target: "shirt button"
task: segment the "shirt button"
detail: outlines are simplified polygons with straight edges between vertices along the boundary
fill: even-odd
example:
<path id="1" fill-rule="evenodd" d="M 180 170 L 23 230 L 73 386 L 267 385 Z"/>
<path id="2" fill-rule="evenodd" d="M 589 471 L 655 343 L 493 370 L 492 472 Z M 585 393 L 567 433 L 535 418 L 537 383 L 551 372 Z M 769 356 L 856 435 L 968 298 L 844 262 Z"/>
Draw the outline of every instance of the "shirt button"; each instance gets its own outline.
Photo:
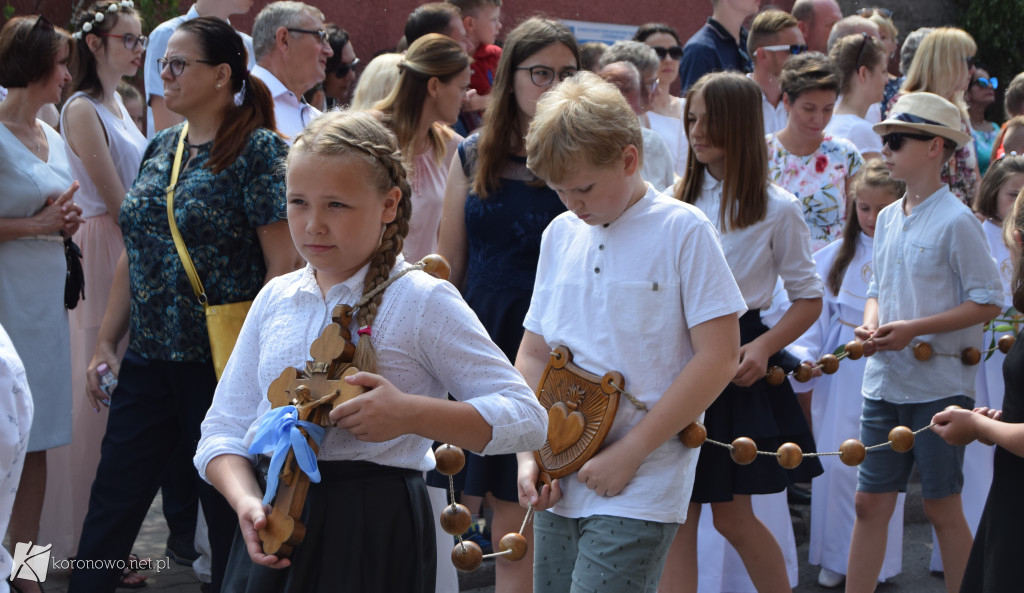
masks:
<path id="1" fill-rule="evenodd" d="M 606 247 L 602 244 L 603 245 L 599 245 L 599 250 L 604 250 L 605 248 Z"/>
<path id="2" fill-rule="evenodd" d="M 596 273 L 600 273 L 600 269 L 599 267 L 595 267 L 594 272 Z"/>

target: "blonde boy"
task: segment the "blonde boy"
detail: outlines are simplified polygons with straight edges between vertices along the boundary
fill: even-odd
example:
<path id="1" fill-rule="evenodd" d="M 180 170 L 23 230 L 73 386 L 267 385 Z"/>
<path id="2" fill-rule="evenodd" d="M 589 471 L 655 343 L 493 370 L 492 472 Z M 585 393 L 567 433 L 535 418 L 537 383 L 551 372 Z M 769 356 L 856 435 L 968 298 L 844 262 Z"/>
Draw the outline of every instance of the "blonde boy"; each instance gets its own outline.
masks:
<path id="1" fill-rule="evenodd" d="M 980 223 L 940 179 L 941 169 L 954 150 L 972 140 L 961 128 L 960 110 L 938 95 L 921 92 L 904 95 L 892 108 L 887 119 L 872 128 L 884 138 L 882 154 L 893 179 L 906 181 L 906 196 L 882 210 L 877 220 L 874 242 L 874 275 L 870 284 L 863 322 L 855 331 L 869 356 L 863 380 L 864 400 L 861 419 L 861 440 L 868 445 L 886 441 L 888 431 L 899 424 L 915 429 L 927 426 L 934 414 L 953 404 L 972 409 L 976 367 L 961 363 L 959 353 L 967 347 L 982 347 L 982 325 L 1000 312 L 1003 299 L 1000 278 Z M 884 449 L 871 453 L 860 467 L 855 501 L 857 513 L 851 544 L 846 592 L 873 592 L 885 553 L 887 525 L 900 491 L 905 488 L 915 461 L 921 476 L 924 510 L 936 532 L 945 571 L 946 589 L 951 593 L 958 591 L 972 540 L 960 499 L 964 447 L 949 445 L 931 431 L 920 434 L 908 454 Z M 912 346 L 927 342 L 935 354 L 926 360 L 916 359 Z"/>
<path id="2" fill-rule="evenodd" d="M 628 391 L 648 408 L 645 412 L 623 398 L 602 449 L 576 472 L 537 491 L 538 468 L 530 453 L 519 455 L 520 502 L 544 510 L 535 517 L 534 589 L 537 593 L 588 590 L 654 592 L 678 524 L 684 521 L 698 452 L 684 447 L 675 435 L 700 416 L 736 373 L 739 343 L 737 315 L 746 308 L 716 239 L 714 228 L 699 210 L 657 192 L 641 178 L 642 138 L 638 120 L 616 88 L 585 71 L 551 89 L 539 102 L 527 138 L 528 166 L 558 194 L 569 210 L 555 219 L 543 234 L 535 289 L 516 366 L 535 390 L 553 348 L 566 345 L 579 366 L 598 375 L 614 370 L 623 373 Z"/>

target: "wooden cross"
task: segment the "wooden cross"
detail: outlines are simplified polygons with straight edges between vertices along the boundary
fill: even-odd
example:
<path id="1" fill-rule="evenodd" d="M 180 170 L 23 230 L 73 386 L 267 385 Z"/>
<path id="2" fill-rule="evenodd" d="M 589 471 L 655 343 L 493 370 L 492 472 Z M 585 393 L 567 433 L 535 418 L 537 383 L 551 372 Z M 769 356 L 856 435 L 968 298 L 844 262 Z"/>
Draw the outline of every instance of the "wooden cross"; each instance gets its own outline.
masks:
<path id="1" fill-rule="evenodd" d="M 299 419 L 323 426 L 331 426 L 328 416 L 333 408 L 365 392 L 366 388 L 346 383 L 343 378 L 359 372 L 351 363 L 354 352 L 349 325 L 351 321 L 351 306 L 339 305 L 332 311 L 332 321 L 310 347 L 311 361 L 307 361 L 304 369 L 286 368 L 268 389 L 268 396 L 273 408 L 289 405 L 297 406 Z M 290 450 L 282 468 L 272 512 L 268 517 L 266 526 L 259 532 L 265 554 L 288 558 L 296 546 L 302 542 L 306 529 L 300 520 L 309 485 L 309 477 L 297 467 L 293 454 Z M 306 434 L 307 440 L 315 456 L 318 452 L 318 444 Z"/>

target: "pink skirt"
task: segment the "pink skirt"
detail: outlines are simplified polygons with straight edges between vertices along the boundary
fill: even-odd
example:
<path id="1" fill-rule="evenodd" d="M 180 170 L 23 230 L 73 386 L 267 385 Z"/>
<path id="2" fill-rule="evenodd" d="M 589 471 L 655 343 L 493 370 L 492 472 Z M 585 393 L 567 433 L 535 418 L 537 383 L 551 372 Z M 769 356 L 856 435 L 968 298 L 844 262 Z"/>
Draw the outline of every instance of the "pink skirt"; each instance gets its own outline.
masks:
<path id="1" fill-rule="evenodd" d="M 100 456 L 100 445 L 105 432 L 108 410 L 102 406 L 99 413 L 95 412 L 86 394 L 86 370 L 93 355 L 100 326 L 107 306 L 116 265 L 124 249 L 123 238 L 119 227 L 111 216 L 107 213 L 86 219 L 72 239 L 82 248 L 85 280 L 85 297 L 74 310 L 69 311 L 71 349 L 73 401 L 72 444 L 51 449 L 47 452 L 47 489 L 41 521 L 38 541 L 52 543 L 51 555 L 56 558 L 64 558 L 75 554 Z M 127 342 L 127 336 L 118 347 L 118 356 L 123 355 Z"/>

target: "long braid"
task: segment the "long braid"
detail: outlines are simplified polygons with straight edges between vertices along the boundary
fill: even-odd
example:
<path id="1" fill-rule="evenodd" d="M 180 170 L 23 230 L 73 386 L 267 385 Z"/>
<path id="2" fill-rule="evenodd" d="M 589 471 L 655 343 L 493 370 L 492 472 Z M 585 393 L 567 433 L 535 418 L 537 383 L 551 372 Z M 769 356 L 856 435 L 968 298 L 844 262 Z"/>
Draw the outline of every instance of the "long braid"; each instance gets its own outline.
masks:
<path id="1" fill-rule="evenodd" d="M 383 194 L 395 187 L 401 189 L 394 220 L 384 225 L 380 243 L 370 260 L 363 291 L 364 298 L 388 280 L 409 230 L 409 221 L 412 213 L 411 192 L 407 168 L 401 155 L 395 135 L 377 119 L 367 112 L 333 111 L 316 118 L 297 138 L 289 154 L 288 160 L 296 153 L 310 153 L 328 156 L 347 156 L 359 158 L 367 163 L 371 183 Z M 378 373 L 377 355 L 372 340 L 372 327 L 385 290 L 381 290 L 356 307 L 355 316 L 358 338 L 352 363 L 362 371 Z"/>
<path id="2" fill-rule="evenodd" d="M 402 197 L 398 203 L 395 219 L 385 226 L 380 245 L 370 262 L 363 293 L 365 295 L 387 280 L 404 245 L 404 240 L 408 233 L 412 207 L 410 200 L 411 190 L 400 155 L 396 152 L 390 156 L 395 160 L 392 164 L 393 173 L 402 175 L 396 184 L 402 191 Z M 377 354 L 371 338 L 372 332 L 359 337 L 352 363 L 361 370 L 374 373 L 378 373 Z M 372 328 L 384 290 L 376 294 L 357 311 L 356 320 L 359 328 Z"/>

